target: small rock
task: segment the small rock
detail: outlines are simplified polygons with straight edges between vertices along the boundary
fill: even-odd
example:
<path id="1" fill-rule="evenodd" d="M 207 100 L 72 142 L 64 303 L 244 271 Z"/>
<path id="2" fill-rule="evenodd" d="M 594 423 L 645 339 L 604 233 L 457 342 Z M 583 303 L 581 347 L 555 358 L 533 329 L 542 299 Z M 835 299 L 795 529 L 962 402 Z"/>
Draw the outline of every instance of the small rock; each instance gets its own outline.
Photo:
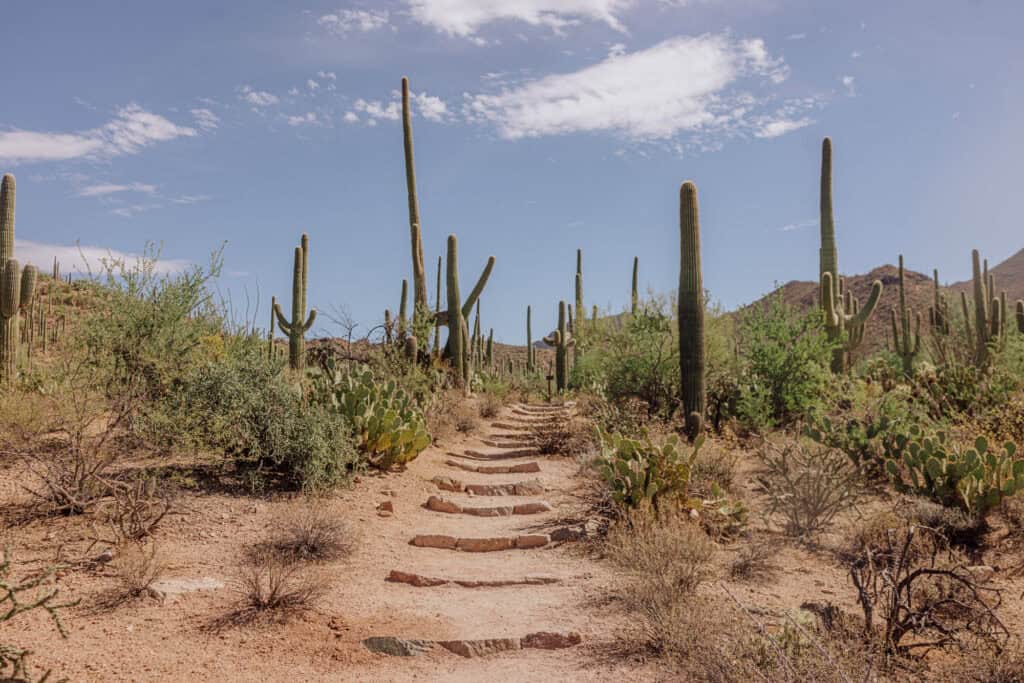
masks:
<path id="1" fill-rule="evenodd" d="M 480 466 L 475 468 L 478 473 L 489 474 L 508 474 L 513 470 L 507 466 Z"/>
<path id="2" fill-rule="evenodd" d="M 470 640 L 440 641 L 439 645 L 453 653 L 463 657 L 470 658 L 484 656 L 512 650 L 519 650 L 521 646 L 519 638 L 502 638 L 498 639 Z"/>
<path id="3" fill-rule="evenodd" d="M 560 527 L 554 530 L 550 534 L 551 540 L 555 542 L 573 542 L 578 541 L 586 536 L 586 532 L 583 526 L 573 526 L 571 527 Z"/>
<path id="4" fill-rule="evenodd" d="M 393 637 L 370 637 L 362 641 L 364 647 L 373 652 L 394 656 L 418 656 L 427 652 L 433 647 L 434 643 L 428 640 L 404 639 Z"/>
<path id="5" fill-rule="evenodd" d="M 542 484 L 537 480 L 531 480 L 529 481 L 521 482 L 514 485 L 515 489 L 514 495 L 523 496 L 542 494 L 545 490 Z"/>
<path id="6" fill-rule="evenodd" d="M 381 510 L 377 513 L 379 517 L 384 518 L 388 518 L 392 517 L 394 513 L 391 511 L 385 510 Z"/>
<path id="7" fill-rule="evenodd" d="M 415 536 L 410 542 L 412 546 L 455 550 L 457 544 L 457 538 L 446 535 L 436 535 L 424 534 Z"/>
<path id="8" fill-rule="evenodd" d="M 386 580 L 390 582 L 405 583 L 417 587 L 430 587 L 448 584 L 450 582 L 445 579 L 427 577 L 412 573 L 403 572 L 396 570 L 391 570 Z"/>
<path id="9" fill-rule="evenodd" d="M 551 511 L 553 508 L 550 503 L 543 501 L 538 501 L 536 502 L 525 503 L 514 506 L 513 513 L 523 515 L 532 514 L 536 514 Z"/>
<path id="10" fill-rule="evenodd" d="M 457 514 L 463 512 L 463 508 L 455 502 L 446 500 L 437 496 L 430 496 L 425 505 L 427 509 L 438 512 L 453 514 Z"/>
<path id="11" fill-rule="evenodd" d="M 377 505 L 377 509 L 380 511 L 394 512 L 394 507 L 392 501 L 383 501 Z"/>
<path id="12" fill-rule="evenodd" d="M 431 480 L 439 489 L 455 492 L 460 492 L 464 490 L 463 484 L 458 480 L 448 477 L 440 476 L 436 476 Z"/>
<path id="13" fill-rule="evenodd" d="M 392 497 L 397 497 L 397 493 L 395 490 L 391 489 L 382 489 L 381 492 L 382 495 L 386 495 Z"/>
<path id="14" fill-rule="evenodd" d="M 509 469 L 509 473 L 537 473 L 541 471 L 538 462 L 529 462 L 511 466 Z"/>
<path id="15" fill-rule="evenodd" d="M 515 542 L 516 548 L 523 549 L 528 549 L 546 546 L 551 540 L 549 536 L 544 534 L 529 534 L 517 536 Z"/>
<path id="16" fill-rule="evenodd" d="M 568 648 L 577 645 L 581 642 L 581 637 L 578 633 L 572 632 L 564 634 L 543 631 L 530 634 L 521 639 L 521 644 L 522 648 L 543 649 L 548 650 Z"/>
<path id="17" fill-rule="evenodd" d="M 115 555 L 115 551 L 111 548 L 108 547 L 103 550 L 93 561 L 99 564 L 106 564 L 110 562 L 114 559 Z"/>
<path id="18" fill-rule="evenodd" d="M 507 550 L 513 548 L 513 539 L 506 537 L 496 537 L 492 538 L 459 538 L 457 542 L 457 549 L 467 552 L 490 552 Z"/>
<path id="19" fill-rule="evenodd" d="M 513 512 L 513 508 L 509 506 L 495 506 L 493 507 L 464 507 L 461 511 L 465 514 L 484 517 L 510 516 Z"/>

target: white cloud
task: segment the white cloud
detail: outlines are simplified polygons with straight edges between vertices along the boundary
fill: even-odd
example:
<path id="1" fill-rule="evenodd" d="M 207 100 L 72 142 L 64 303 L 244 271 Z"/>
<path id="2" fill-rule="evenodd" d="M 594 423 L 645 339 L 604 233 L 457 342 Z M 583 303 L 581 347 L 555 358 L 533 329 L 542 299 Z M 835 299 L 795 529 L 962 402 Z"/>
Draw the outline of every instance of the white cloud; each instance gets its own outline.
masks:
<path id="1" fill-rule="evenodd" d="M 257 90 L 248 85 L 241 86 L 241 95 L 242 99 L 250 104 L 254 107 L 266 107 L 278 104 L 280 100 L 277 96 L 269 92 Z"/>
<path id="2" fill-rule="evenodd" d="M 355 111 L 365 114 L 374 123 L 377 119 L 394 120 L 399 120 L 401 113 L 400 102 L 392 101 L 386 104 L 379 101 L 368 101 L 361 98 L 356 100 L 353 106 Z"/>
<path id="3" fill-rule="evenodd" d="M 173 199 L 171 201 L 177 204 L 192 204 L 200 202 L 208 201 L 213 198 L 210 195 L 203 194 L 199 195 L 183 195 Z"/>
<path id="4" fill-rule="evenodd" d="M 359 119 L 358 115 L 351 111 L 349 111 L 344 114 L 343 118 L 345 122 L 350 123 L 358 123 L 360 119 Z"/>
<path id="5" fill-rule="evenodd" d="M 287 123 L 291 126 L 313 125 L 321 123 L 315 112 L 307 112 L 306 114 L 295 116 L 287 116 Z"/>
<path id="6" fill-rule="evenodd" d="M 343 120 L 348 123 L 357 123 L 364 119 L 367 125 L 374 126 L 381 120 L 396 121 L 401 117 L 401 107 L 398 91 L 393 91 L 391 101 L 356 99 L 352 109 L 343 115 Z M 446 122 L 452 119 L 453 115 L 445 101 L 439 97 L 430 95 L 425 92 L 411 92 L 410 97 L 414 115 L 418 115 L 432 122 Z"/>
<path id="7" fill-rule="evenodd" d="M 406 0 L 412 17 L 416 21 L 449 35 L 471 38 L 482 26 L 496 21 L 507 20 L 521 21 L 531 25 L 548 27 L 558 32 L 568 26 L 577 24 L 584 20 L 602 22 L 618 31 L 626 31 L 618 17 L 621 12 L 635 4 L 635 0 Z"/>
<path id="8" fill-rule="evenodd" d="M 814 122 L 812 119 L 804 117 L 799 119 L 791 119 L 783 118 L 763 121 L 754 131 L 754 136 L 760 138 L 774 138 L 810 125 Z"/>
<path id="9" fill-rule="evenodd" d="M 449 115 L 447 104 L 441 98 L 434 96 L 430 96 L 425 92 L 412 95 L 412 99 L 420 114 L 427 120 L 438 122 L 445 120 Z"/>
<path id="10" fill-rule="evenodd" d="M 315 91 L 320 88 L 320 84 L 316 81 L 312 79 L 308 79 L 306 83 L 307 88 L 311 91 Z"/>
<path id="11" fill-rule="evenodd" d="M 207 108 L 190 109 L 197 126 L 201 129 L 205 131 L 216 129 L 220 122 L 220 118 L 211 110 Z"/>
<path id="12" fill-rule="evenodd" d="M 851 52 L 851 53 L 850 57 L 853 59 L 857 59 L 861 57 L 862 53 L 859 51 L 854 50 L 856 51 Z"/>
<path id="13" fill-rule="evenodd" d="M 814 226 L 818 224 L 818 219 L 814 218 L 815 219 L 809 219 L 785 225 L 780 228 L 781 231 L 786 232 L 795 231 Z"/>
<path id="14" fill-rule="evenodd" d="M 139 183 L 124 184 L 100 183 L 84 187 L 78 191 L 77 195 L 81 197 L 90 197 L 105 196 L 117 193 L 130 192 L 135 192 L 147 194 L 152 194 L 157 190 L 155 185 Z"/>
<path id="15" fill-rule="evenodd" d="M 152 204 L 137 204 L 111 209 L 110 213 L 122 217 L 129 218 L 143 212 L 161 208 L 161 204 L 150 203 Z"/>
<path id="16" fill-rule="evenodd" d="M 191 137 L 197 135 L 196 129 L 177 125 L 160 115 L 151 113 L 132 103 L 118 110 L 114 118 L 99 128 L 76 133 L 57 133 L 15 130 L 0 132 L 0 160 L 9 163 L 68 160 L 87 157 L 115 156 L 138 153 L 141 149 L 157 142 L 166 141 L 181 137 Z"/>
<path id="17" fill-rule="evenodd" d="M 855 77 L 848 75 L 846 75 L 841 78 L 841 81 L 845 89 L 846 89 L 847 95 L 852 97 L 856 95 L 856 88 Z"/>
<path id="18" fill-rule="evenodd" d="M 300 93 L 299 89 L 295 87 L 292 87 L 287 91 L 289 96 L 298 96 Z"/>
<path id="19" fill-rule="evenodd" d="M 341 35 L 353 31 L 369 32 L 385 27 L 389 22 L 389 12 L 385 10 L 364 10 L 340 9 L 335 12 L 321 16 L 317 19 L 317 23 L 329 31 Z"/>
<path id="20" fill-rule="evenodd" d="M 15 246 L 16 257 L 23 263 L 31 263 L 41 268 L 50 267 L 55 256 L 60 263 L 63 271 L 85 274 L 91 270 L 94 273 L 99 272 L 103 259 L 119 259 L 131 264 L 139 259 L 140 255 L 95 246 L 61 245 L 41 243 L 19 238 Z M 155 270 L 159 273 L 173 273 L 182 271 L 192 265 L 189 261 L 178 259 L 161 259 L 156 262 Z"/>
<path id="21" fill-rule="evenodd" d="M 317 76 L 322 79 L 327 80 L 335 81 L 337 78 L 336 74 L 333 72 L 318 71 Z"/>
<path id="22" fill-rule="evenodd" d="M 645 50 L 609 57 L 597 64 L 572 73 L 551 75 L 493 94 L 466 95 L 465 114 L 471 120 L 494 124 L 501 136 L 509 139 L 578 132 L 612 131 L 637 140 L 663 140 L 681 133 L 729 135 L 765 127 L 764 116 L 756 117 L 754 112 L 764 101 L 735 87 L 741 83 L 754 88 L 784 81 L 789 70 L 782 60 L 771 58 L 761 40 L 736 40 L 727 34 L 672 38 Z"/>

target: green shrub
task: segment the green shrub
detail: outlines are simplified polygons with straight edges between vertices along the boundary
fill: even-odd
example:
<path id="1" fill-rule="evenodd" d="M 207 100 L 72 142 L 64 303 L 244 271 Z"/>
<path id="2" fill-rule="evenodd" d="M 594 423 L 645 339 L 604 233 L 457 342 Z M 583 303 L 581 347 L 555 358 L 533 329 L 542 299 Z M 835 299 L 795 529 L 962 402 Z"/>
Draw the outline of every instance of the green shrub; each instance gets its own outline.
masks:
<path id="1" fill-rule="evenodd" d="M 975 516 L 981 518 L 1006 497 L 1014 495 L 1024 487 L 1024 460 L 1015 459 L 1016 445 L 1006 441 L 1001 452 L 989 450 L 988 441 L 983 437 L 978 437 L 971 448 L 964 449 L 950 442 L 948 434 L 942 430 L 927 436 L 918 426 L 911 426 L 908 436 L 897 437 L 894 447 L 888 451 L 887 470 L 897 489 L 929 498 L 943 505 L 958 507 Z"/>
<path id="2" fill-rule="evenodd" d="M 314 375 L 312 396 L 314 403 L 346 418 L 353 427 L 357 445 L 367 456 L 371 464 L 382 469 L 387 469 L 394 465 L 402 465 L 412 460 L 432 443 L 423 415 L 410 396 L 392 380 L 385 382 L 376 380 L 371 370 L 358 371 L 339 368 L 329 362 L 323 370 Z"/>
<path id="3" fill-rule="evenodd" d="M 804 313 L 785 303 L 777 294 L 765 305 L 753 305 L 741 313 L 738 336 L 739 354 L 744 370 L 737 410 L 738 416 L 749 428 L 765 429 L 801 418 L 820 405 L 822 396 L 827 392 L 831 378 L 829 367 L 833 346 L 825 334 L 820 313 L 816 310 Z"/>

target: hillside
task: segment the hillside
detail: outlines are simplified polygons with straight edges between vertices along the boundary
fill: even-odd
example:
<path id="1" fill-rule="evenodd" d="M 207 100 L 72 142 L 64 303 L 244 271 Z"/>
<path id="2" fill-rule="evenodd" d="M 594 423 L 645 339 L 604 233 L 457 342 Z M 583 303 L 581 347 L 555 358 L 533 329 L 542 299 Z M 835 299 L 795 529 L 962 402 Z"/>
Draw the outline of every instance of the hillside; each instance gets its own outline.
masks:
<path id="1" fill-rule="evenodd" d="M 1006 291 L 1008 299 L 1012 302 L 1024 298 L 1024 248 L 990 270 L 990 274 L 994 274 L 997 292 Z M 973 285 L 971 279 L 950 285 L 950 289 L 959 292 L 960 290 L 970 292 Z"/>

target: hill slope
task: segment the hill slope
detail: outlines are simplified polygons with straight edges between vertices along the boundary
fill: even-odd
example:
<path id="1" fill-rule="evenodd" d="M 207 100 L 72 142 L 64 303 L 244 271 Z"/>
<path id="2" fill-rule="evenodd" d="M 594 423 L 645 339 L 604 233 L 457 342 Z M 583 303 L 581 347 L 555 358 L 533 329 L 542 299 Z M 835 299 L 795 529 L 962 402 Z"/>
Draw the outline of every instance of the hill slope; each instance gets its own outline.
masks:
<path id="1" fill-rule="evenodd" d="M 1008 299 L 1012 302 L 1024 298 L 1024 249 L 1022 249 L 1001 263 L 990 269 L 990 273 L 994 275 L 997 293 L 1006 290 Z M 949 288 L 957 292 L 962 291 L 971 292 L 973 284 L 971 280 L 951 284 Z"/>

